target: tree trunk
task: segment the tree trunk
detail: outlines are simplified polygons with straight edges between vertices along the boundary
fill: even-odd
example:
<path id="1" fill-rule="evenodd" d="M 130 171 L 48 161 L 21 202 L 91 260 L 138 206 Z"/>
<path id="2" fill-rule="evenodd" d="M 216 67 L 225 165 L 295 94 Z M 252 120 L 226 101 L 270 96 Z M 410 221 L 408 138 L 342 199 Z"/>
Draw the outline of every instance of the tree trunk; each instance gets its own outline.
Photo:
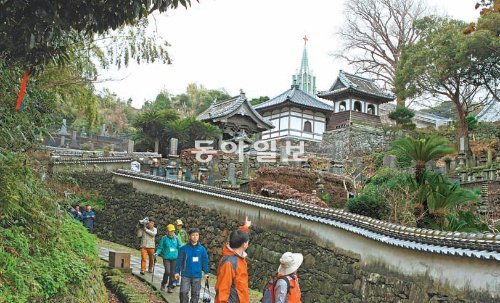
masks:
<path id="1" fill-rule="evenodd" d="M 469 141 L 469 133 L 467 121 L 466 117 L 466 113 L 458 100 L 453 100 L 457 110 L 458 116 L 457 134 L 458 148 L 459 152 L 463 152 L 467 155 L 470 154 Z M 464 143 L 462 147 L 460 138 L 464 138 Z M 463 150 L 462 149 L 463 146 Z"/>
<path id="2" fill-rule="evenodd" d="M 425 172 L 426 168 L 426 163 L 421 163 L 422 161 L 418 162 L 417 161 L 415 168 L 415 178 L 418 185 L 420 186 L 422 185 L 424 181 L 423 176 Z"/>
<path id="3" fill-rule="evenodd" d="M 414 214 L 417 219 L 416 223 L 417 227 L 422 228 L 426 227 L 425 226 L 424 220 L 428 214 L 428 208 L 427 199 L 425 198 L 424 197 L 423 201 L 419 201 L 420 203 L 416 206 L 414 210 Z M 420 161 L 416 163 L 415 170 L 415 178 L 420 190 L 425 180 L 424 181 L 424 176 L 426 168 L 426 163 L 422 161 Z"/>
<path id="4" fill-rule="evenodd" d="M 397 107 L 404 107 L 402 108 L 406 107 L 405 100 L 405 99 L 399 96 L 398 95 L 396 100 L 397 104 Z"/>

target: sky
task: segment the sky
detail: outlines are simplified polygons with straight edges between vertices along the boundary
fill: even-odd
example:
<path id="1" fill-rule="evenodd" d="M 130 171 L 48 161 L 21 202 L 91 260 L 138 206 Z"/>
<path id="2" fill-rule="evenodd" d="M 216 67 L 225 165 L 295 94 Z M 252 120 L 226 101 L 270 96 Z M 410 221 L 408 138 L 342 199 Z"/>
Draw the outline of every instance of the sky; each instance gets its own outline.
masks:
<path id="1" fill-rule="evenodd" d="M 183 93 L 189 83 L 197 83 L 209 89 L 223 89 L 233 96 L 238 94 L 241 88 L 249 99 L 261 96 L 275 97 L 291 87 L 292 76 L 299 67 L 304 45 L 303 37 L 307 34 L 308 40 L 307 47 L 309 66 L 315 76 L 318 91 L 327 90 L 336 78 L 340 69 L 350 72 L 355 71 L 346 64 L 332 57 L 331 53 L 341 48 L 341 43 L 335 34 L 345 20 L 343 13 L 344 0 L 198 0 L 192 0 L 192 7 L 188 9 L 181 8 L 164 13 L 155 15 L 153 24 L 160 35 L 171 44 L 168 51 L 173 61 L 171 65 L 158 63 L 150 64 L 131 64 L 126 68 L 101 71 L 100 80 L 109 80 L 95 84 L 99 91 L 106 87 L 122 99 L 132 98 L 134 107 L 140 108 L 146 100 L 153 100 L 162 89 L 167 89 L 172 95 Z M 440 14 L 467 21 L 475 21 L 480 13 L 474 9 L 475 0 L 426 0 Z"/>

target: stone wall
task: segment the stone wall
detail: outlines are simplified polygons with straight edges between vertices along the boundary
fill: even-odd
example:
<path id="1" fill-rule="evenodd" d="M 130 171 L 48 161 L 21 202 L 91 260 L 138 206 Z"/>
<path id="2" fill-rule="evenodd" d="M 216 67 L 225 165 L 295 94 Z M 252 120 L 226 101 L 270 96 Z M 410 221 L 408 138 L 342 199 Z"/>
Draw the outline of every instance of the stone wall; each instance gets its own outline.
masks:
<path id="1" fill-rule="evenodd" d="M 488 185 L 488 210 L 491 215 L 496 219 L 500 218 L 500 181 L 497 181 L 493 182 L 489 182 Z"/>
<path id="2" fill-rule="evenodd" d="M 484 294 L 458 294 L 456 290 L 446 286 L 434 284 L 428 277 L 405 277 L 389 272 L 382 266 L 378 268 L 362 268 L 359 256 L 330 247 L 322 247 L 309 235 L 302 235 L 291 229 L 286 232 L 279 232 L 271 228 L 265 230 L 257 226 L 252 228 L 251 241 L 249 251 L 249 264 L 250 288 L 261 289 L 266 279 L 276 271 L 280 255 L 286 251 L 301 252 L 304 256 L 304 264 L 299 270 L 303 294 L 302 303 L 315 302 L 495 302 L 492 298 Z M 211 264 L 211 271 L 215 273 L 220 250 L 230 231 L 237 227 L 239 222 L 222 214 L 218 211 L 205 209 L 179 201 L 157 196 L 136 192 L 129 184 L 112 184 L 110 174 L 86 174 L 72 175 L 78 180 L 81 187 L 98 192 L 106 201 L 106 208 L 97 214 L 95 229 L 99 237 L 125 245 L 137 248 L 140 241 L 135 236 L 135 227 L 138 219 L 148 216 L 154 216 L 157 220 L 160 237 L 166 233 L 164 227 L 179 217 L 186 223 L 186 227 L 199 227 L 201 231 L 201 242 L 208 248 Z"/>
<path id="3" fill-rule="evenodd" d="M 323 134 L 323 139 L 320 148 L 320 152 L 324 153 L 328 152 L 333 159 L 340 160 L 347 157 L 351 158 L 361 156 L 386 149 L 392 137 L 386 134 L 382 128 L 356 125 L 352 125 L 347 127 L 328 131 Z"/>

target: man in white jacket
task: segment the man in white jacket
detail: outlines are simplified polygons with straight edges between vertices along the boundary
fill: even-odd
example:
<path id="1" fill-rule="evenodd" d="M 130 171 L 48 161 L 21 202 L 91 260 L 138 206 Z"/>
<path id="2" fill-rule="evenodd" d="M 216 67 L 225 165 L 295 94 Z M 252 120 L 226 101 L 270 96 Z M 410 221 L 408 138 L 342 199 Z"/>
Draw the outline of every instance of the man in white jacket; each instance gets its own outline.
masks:
<path id="1" fill-rule="evenodd" d="M 141 246 L 141 270 L 140 274 L 143 275 L 146 269 L 146 260 L 149 256 L 148 271 L 151 273 L 153 269 L 154 263 L 155 241 L 155 237 L 157 233 L 157 229 L 154 227 L 155 221 L 153 218 L 149 218 L 149 222 L 145 225 L 142 231 Z"/>

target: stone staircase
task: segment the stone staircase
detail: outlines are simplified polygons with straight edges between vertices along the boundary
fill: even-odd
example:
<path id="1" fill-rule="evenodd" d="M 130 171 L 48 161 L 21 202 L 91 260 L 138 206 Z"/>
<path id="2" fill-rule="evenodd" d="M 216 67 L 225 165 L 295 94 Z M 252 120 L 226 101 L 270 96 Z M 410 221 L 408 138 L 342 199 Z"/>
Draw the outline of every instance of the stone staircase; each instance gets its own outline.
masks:
<path id="1" fill-rule="evenodd" d="M 490 211 L 489 206 L 489 199 L 488 195 L 489 187 L 489 183 L 488 181 L 484 181 L 481 185 L 481 196 L 480 201 L 478 207 L 478 212 L 483 215 L 488 213 Z"/>

